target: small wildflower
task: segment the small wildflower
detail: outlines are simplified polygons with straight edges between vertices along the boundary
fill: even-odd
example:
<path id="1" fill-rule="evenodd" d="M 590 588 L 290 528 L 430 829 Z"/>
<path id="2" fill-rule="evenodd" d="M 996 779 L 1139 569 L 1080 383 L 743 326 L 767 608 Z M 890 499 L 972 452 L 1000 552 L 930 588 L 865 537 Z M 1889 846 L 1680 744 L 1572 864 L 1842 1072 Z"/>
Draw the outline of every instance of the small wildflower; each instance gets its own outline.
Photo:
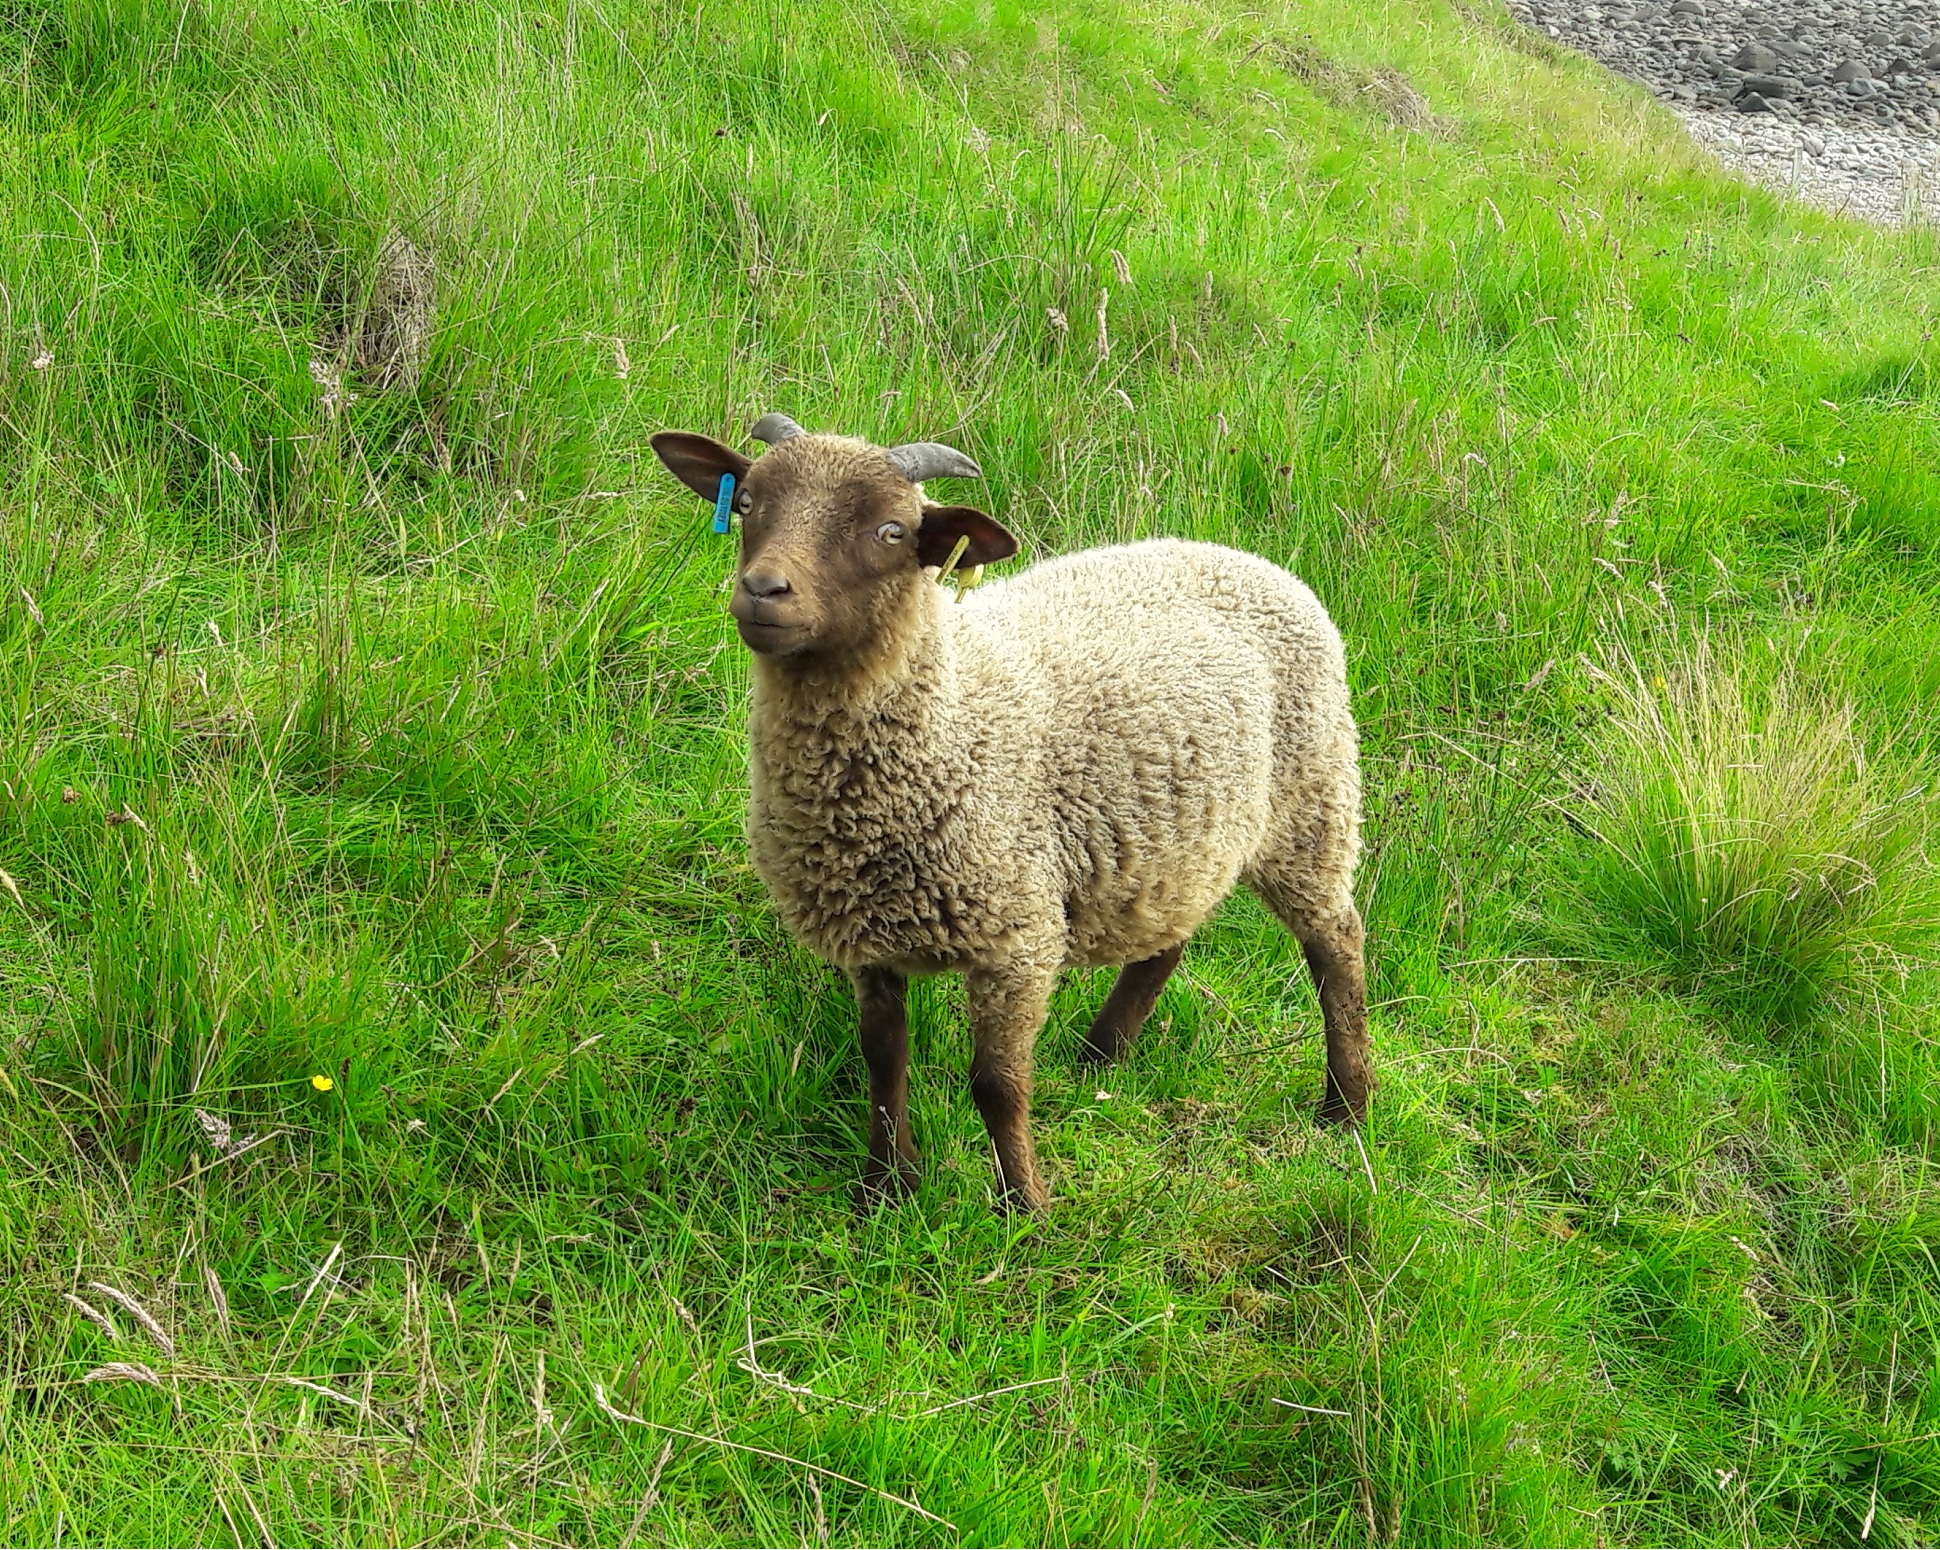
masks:
<path id="1" fill-rule="evenodd" d="M 323 1074 L 315 1074 L 310 1077 L 310 1083 L 315 1090 L 324 1093 L 330 1092 L 335 1086 L 335 1079 Z"/>

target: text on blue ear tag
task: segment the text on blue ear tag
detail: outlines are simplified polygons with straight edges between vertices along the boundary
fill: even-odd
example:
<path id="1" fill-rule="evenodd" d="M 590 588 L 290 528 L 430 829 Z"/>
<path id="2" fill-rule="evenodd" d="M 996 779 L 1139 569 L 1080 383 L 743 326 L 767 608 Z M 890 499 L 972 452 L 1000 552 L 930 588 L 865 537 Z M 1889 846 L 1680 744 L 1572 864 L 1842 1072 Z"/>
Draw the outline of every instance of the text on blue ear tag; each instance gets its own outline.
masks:
<path id="1" fill-rule="evenodd" d="M 730 526 L 730 506 L 736 482 L 732 473 L 723 473 L 720 479 L 711 527 L 711 531 L 718 536 L 728 533 Z"/>

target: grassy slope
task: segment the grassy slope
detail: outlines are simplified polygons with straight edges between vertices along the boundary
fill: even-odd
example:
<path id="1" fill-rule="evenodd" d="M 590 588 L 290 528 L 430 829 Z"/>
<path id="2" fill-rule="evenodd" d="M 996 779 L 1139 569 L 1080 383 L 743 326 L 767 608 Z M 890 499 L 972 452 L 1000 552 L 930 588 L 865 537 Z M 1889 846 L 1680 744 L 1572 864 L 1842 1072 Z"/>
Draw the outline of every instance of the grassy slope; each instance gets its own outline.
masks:
<path id="1" fill-rule="evenodd" d="M 1577 840 L 1557 817 L 1598 707 L 1579 661 L 1607 644 L 1650 656 L 1708 626 L 1797 657 L 1930 764 L 1920 713 L 1940 684 L 1933 237 L 1857 233 L 1711 179 L 1638 95 L 1514 39 L 1495 11 L 1410 0 L 1356 7 L 767 3 L 20 3 L 0 14 L 0 861 L 20 893 L 0 899 L 0 1537 L 12 1542 L 440 1541 L 1539 1542 L 1930 1542 L 1940 1530 L 1940 1195 L 1927 1164 L 1940 1076 L 1930 983 L 1801 1027 L 1768 1028 L 1648 974 L 1560 961 Z M 954 985 L 919 991 L 915 1105 L 929 1181 L 907 1209 L 852 1215 L 862 1113 L 847 991 L 783 941 L 740 855 L 742 666 L 718 607 L 728 554 L 644 450 L 663 424 L 735 436 L 764 408 L 877 437 L 947 436 L 990 470 L 984 499 L 1040 553 L 1135 532 L 1198 533 L 1295 565 L 1337 611 L 1365 716 L 1371 820 L 1366 886 L 1384 1089 L 1365 1146 L 1309 1125 L 1321 1071 L 1314 1004 L 1277 927 L 1239 899 L 1198 939 L 1140 1051 L 1099 1085 L 1068 1060 L 1102 977 L 1074 977 L 1045 1037 L 1039 1125 L 1059 1204 L 1041 1224 L 993 1217 Z M 394 228 L 436 254 L 442 311 L 423 384 L 332 408 L 313 380 Z M 164 1360 L 120 1312 L 117 1345 L 61 1300 L 96 1280 L 133 1292 L 174 1332 Z M 1397 130 L 1355 85 L 1383 66 L 1412 75 L 1441 132 Z M 206 1171 L 196 1105 L 272 1142 Z M 843 1479 L 602 1416 L 593 1386 L 642 1419 L 806 1461 Z M 152 1362 L 164 1388 L 78 1381 L 108 1360 Z"/>

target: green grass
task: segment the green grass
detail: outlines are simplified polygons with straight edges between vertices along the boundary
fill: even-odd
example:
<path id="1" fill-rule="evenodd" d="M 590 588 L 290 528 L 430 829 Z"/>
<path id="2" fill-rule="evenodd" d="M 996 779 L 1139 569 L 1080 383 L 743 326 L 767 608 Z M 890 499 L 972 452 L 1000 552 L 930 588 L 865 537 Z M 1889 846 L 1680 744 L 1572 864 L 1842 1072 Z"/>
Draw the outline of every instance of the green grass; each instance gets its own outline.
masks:
<path id="1" fill-rule="evenodd" d="M 1580 819 L 1594 840 L 1584 864 L 1586 915 L 1604 920 L 1603 946 L 1615 957 L 1639 949 L 1675 963 L 1692 989 L 1710 989 L 1722 1006 L 1780 1022 L 1826 1011 L 1833 996 L 1863 997 L 1927 958 L 1940 914 L 1935 872 L 1924 850 L 1929 796 L 1919 771 L 1869 753 L 1852 706 L 1805 682 L 1796 666 L 1752 667 L 1732 646 L 1720 650 L 1701 637 L 1694 649 L 1647 672 L 1628 655 L 1597 674 L 1610 699 L 1611 719 L 1591 747 L 1585 776 L 1592 794 Z"/>
<path id="2" fill-rule="evenodd" d="M 1940 404 L 1931 359 L 1940 240 L 1842 226 L 1712 177 L 1652 103 L 1469 3 L 1104 6 L 772 0 L 315 4 L 315 0 L 14 0 L 0 20 L 0 1539 L 37 1542 L 1931 1543 L 1940 1532 L 1939 985 L 1916 932 L 1887 931 L 1896 964 L 1782 1009 L 1681 958 L 1646 902 L 1585 895 L 1599 859 L 1579 820 L 1613 744 L 1596 660 L 1664 673 L 1714 639 L 1753 642 L 1853 720 L 1837 739 L 1931 781 L 1940 675 Z M 729 555 L 645 445 L 666 425 L 733 437 L 766 408 L 878 439 L 948 438 L 988 470 L 982 500 L 1039 555 L 1142 532 L 1220 538 L 1293 565 L 1342 625 L 1365 729 L 1370 825 L 1364 882 L 1382 1093 L 1362 1139 L 1317 1130 L 1318 1011 L 1278 926 L 1238 898 L 1197 938 L 1138 1051 L 1101 1078 L 1070 1059 L 1105 977 L 1072 975 L 1045 1034 L 1038 1114 L 1056 1205 L 1035 1223 L 995 1216 L 955 984 L 914 994 L 923 1188 L 905 1208 L 857 1216 L 863 1089 L 846 988 L 783 938 L 742 855 L 744 665 L 720 607 Z M 437 320 L 416 383 L 381 386 L 356 351 L 394 233 L 436 262 Z M 1932 882 L 1924 829 L 1903 829 L 1908 897 Z M 173 1338 L 169 1356 L 94 1281 L 128 1292 Z M 1390 70 L 1406 73 L 1433 114 L 1401 128 Z M 219 1158 L 198 1109 L 260 1144 Z M 109 1362 L 147 1364 L 158 1380 L 85 1381 Z M 1859 940 L 1836 908 L 1802 939 Z"/>

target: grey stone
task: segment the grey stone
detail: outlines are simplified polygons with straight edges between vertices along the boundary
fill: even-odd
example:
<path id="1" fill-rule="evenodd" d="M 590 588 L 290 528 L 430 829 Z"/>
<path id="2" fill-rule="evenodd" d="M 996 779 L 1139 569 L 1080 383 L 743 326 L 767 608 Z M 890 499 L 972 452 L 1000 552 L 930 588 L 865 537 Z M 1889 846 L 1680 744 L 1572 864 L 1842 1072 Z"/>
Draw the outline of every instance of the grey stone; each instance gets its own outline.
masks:
<path id="1" fill-rule="evenodd" d="M 1737 99 L 1735 106 L 1738 112 L 1745 114 L 1770 113 L 1774 110 L 1763 96 L 1755 92 L 1748 92 Z"/>
<path id="2" fill-rule="evenodd" d="M 1728 7 L 1716 0 L 1507 0 L 1515 16 L 1670 102 L 1692 123 L 1726 110 L 1742 114 L 1753 95 L 1762 101 L 1732 133 L 1745 145 L 1791 146 L 1801 120 L 1823 123 L 1828 143 L 1835 134 L 1879 141 L 1879 154 L 1891 160 L 1904 136 L 1929 137 L 1928 114 L 1940 104 L 1940 0 L 1783 0 L 1750 0 Z"/>

